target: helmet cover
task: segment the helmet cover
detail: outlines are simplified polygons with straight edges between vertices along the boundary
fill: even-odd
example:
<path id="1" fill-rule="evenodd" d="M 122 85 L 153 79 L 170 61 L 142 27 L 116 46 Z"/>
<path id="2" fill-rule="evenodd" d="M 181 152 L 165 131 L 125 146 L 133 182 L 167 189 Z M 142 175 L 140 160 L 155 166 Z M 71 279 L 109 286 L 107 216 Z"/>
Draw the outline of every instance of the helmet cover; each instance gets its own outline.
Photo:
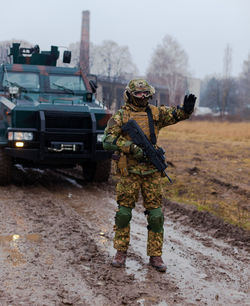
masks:
<path id="1" fill-rule="evenodd" d="M 146 98 L 152 97 L 155 92 L 155 89 L 151 86 L 150 86 L 146 80 L 142 79 L 133 79 L 135 80 L 131 80 L 128 85 L 127 85 L 125 90 L 132 95 L 137 98 L 140 98 L 141 96 L 145 96 L 143 97 Z"/>
<path id="2" fill-rule="evenodd" d="M 149 85 L 147 81 L 143 79 L 134 79 L 129 82 L 125 89 L 124 96 L 125 101 L 128 102 L 128 95 L 129 97 L 130 95 L 132 104 L 143 107 L 147 105 L 148 103 L 149 98 L 153 98 L 152 97 L 155 92 L 155 90 L 153 87 Z"/>

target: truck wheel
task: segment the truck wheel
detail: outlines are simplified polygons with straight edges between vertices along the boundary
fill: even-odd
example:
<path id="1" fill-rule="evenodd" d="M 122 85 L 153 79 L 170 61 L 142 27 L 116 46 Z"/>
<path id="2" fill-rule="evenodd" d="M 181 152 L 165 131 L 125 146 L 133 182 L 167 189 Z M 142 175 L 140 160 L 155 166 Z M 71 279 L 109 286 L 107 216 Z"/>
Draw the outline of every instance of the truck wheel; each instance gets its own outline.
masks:
<path id="1" fill-rule="evenodd" d="M 95 181 L 96 182 L 104 182 L 108 181 L 111 169 L 111 160 L 109 159 L 107 160 L 106 160 L 95 162 L 87 162 L 83 163 L 82 167 L 83 169 L 83 176 L 86 181 L 91 182 Z"/>
<path id="2" fill-rule="evenodd" d="M 3 148 L 0 148 L 0 185 L 5 185 L 9 184 L 11 180 L 12 170 L 12 164 L 11 157 L 8 156 L 5 152 Z"/>

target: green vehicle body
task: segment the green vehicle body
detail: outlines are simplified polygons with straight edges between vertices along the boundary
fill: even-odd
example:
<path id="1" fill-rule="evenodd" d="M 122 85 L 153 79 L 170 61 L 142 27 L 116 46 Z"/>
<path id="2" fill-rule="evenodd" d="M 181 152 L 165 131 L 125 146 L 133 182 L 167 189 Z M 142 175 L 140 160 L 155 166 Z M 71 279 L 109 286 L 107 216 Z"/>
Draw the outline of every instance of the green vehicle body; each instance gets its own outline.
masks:
<path id="1" fill-rule="evenodd" d="M 13 64 L 2 64 L 0 68 L 0 184 L 8 184 L 11 179 L 11 167 L 15 163 L 30 167 L 49 168 L 53 167 L 57 168 L 66 167 L 71 168 L 81 164 L 85 179 L 90 180 L 107 181 L 110 171 L 110 153 L 103 150 L 101 138 L 111 113 L 95 97 L 96 84 L 92 81 L 89 82 L 87 77 L 80 68 L 56 67 L 56 63 L 59 57 L 58 47 L 52 46 L 50 51 L 40 52 L 39 47 L 29 48 L 20 48 L 20 44 L 14 44 L 9 53 L 13 59 Z M 64 55 L 64 62 L 70 62 L 70 54 L 68 50 Z"/>

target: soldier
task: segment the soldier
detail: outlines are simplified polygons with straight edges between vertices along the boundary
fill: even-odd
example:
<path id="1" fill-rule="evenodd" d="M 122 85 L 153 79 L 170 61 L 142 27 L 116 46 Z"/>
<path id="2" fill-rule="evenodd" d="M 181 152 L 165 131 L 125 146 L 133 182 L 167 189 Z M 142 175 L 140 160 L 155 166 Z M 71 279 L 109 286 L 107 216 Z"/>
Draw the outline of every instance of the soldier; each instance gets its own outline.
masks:
<path id="1" fill-rule="evenodd" d="M 157 137 L 160 129 L 168 125 L 174 124 L 182 120 L 189 118 L 194 108 L 196 98 L 193 94 L 185 96 L 183 106 L 171 107 L 162 106 L 158 107 L 149 104 L 149 100 L 154 95 L 155 91 L 153 87 L 148 84 L 148 82 L 142 79 L 136 79 L 130 81 L 124 92 L 125 105 L 113 115 L 109 121 L 105 130 L 103 142 L 104 149 L 116 152 L 115 156 L 118 156 L 116 163 L 119 176 L 119 180 L 116 187 L 116 191 L 118 207 L 115 217 L 115 222 L 114 229 L 115 233 L 114 240 L 114 247 L 117 251 L 112 263 L 113 267 L 121 267 L 125 266 L 127 251 L 130 240 L 130 221 L 132 217 L 132 210 L 138 200 L 139 191 L 141 190 L 144 205 L 148 223 L 148 228 L 147 255 L 150 256 L 150 264 L 159 271 L 164 272 L 167 270 L 162 258 L 163 237 L 164 227 L 163 229 L 164 218 L 161 207 L 162 205 L 162 194 L 161 179 L 162 175 L 145 157 L 142 148 L 134 144 L 129 136 L 122 132 L 122 127 L 130 119 L 134 119 L 157 149 Z"/>

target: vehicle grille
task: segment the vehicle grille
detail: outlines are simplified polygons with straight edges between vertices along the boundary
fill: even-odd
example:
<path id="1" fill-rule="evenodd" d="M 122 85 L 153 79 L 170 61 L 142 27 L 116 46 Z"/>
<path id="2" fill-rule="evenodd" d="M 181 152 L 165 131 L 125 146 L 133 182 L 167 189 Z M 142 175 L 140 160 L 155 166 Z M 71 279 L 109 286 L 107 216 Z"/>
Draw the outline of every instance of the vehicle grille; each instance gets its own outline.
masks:
<path id="1" fill-rule="evenodd" d="M 45 116 L 45 123 L 46 129 L 91 129 L 92 127 L 92 121 L 90 115 L 91 114 L 86 113 L 58 112 L 46 112 L 48 111 L 44 112 Z"/>
<path id="2" fill-rule="evenodd" d="M 50 147 L 51 146 L 51 142 L 60 142 L 62 143 L 69 142 L 84 143 L 84 149 L 86 150 L 90 150 L 92 141 L 91 138 L 92 135 L 90 134 L 76 134 L 72 133 L 68 134 L 62 133 L 61 134 L 57 133 L 51 133 L 53 134 L 46 133 L 45 140 L 45 145 L 46 147 Z M 70 150 L 69 152 L 65 152 L 67 153 L 71 153 Z"/>

